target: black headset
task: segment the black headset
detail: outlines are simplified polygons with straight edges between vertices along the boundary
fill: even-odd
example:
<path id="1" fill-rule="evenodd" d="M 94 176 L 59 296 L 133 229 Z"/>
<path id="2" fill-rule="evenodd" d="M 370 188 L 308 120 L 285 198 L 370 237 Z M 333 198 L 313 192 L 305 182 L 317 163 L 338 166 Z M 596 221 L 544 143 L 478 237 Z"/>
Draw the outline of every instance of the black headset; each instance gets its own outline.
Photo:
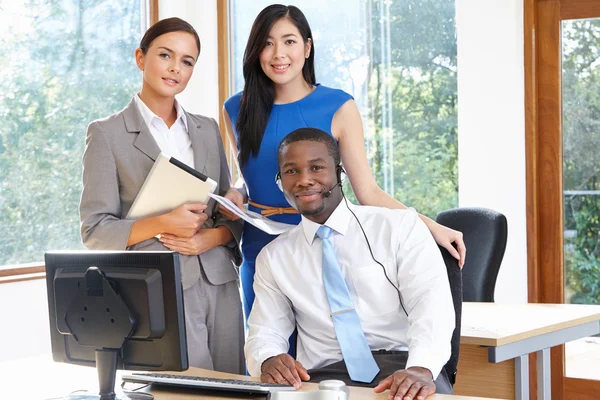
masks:
<path id="1" fill-rule="evenodd" d="M 342 166 L 338 164 L 336 167 L 336 171 L 337 183 L 322 195 L 327 198 L 329 197 L 336 186 L 341 186 L 346 177 L 346 173 Z M 275 177 L 275 182 L 279 190 L 283 192 L 283 189 L 281 179 L 281 174 L 282 173 L 278 172 Z M 342 193 L 343 195 L 343 190 Z"/>
<path id="2" fill-rule="evenodd" d="M 401 294 L 399 288 L 395 286 L 388 276 L 384 265 L 375 258 L 369 240 L 359 219 L 349 206 L 348 201 L 343 191 L 342 184 L 346 174 L 342 166 L 338 164 L 336 168 L 337 183 L 327 191 L 322 194 L 325 198 L 329 197 L 336 186 L 340 186 L 340 190 L 343 198 L 348 209 L 354 217 L 360 228 L 366 241 L 372 259 L 379 265 L 380 265 L 387 280 L 397 292 L 400 304 L 407 318 L 408 314 L 404 306 Z M 283 192 L 280 172 L 278 172 L 275 177 L 275 181 L 279 189 Z"/>

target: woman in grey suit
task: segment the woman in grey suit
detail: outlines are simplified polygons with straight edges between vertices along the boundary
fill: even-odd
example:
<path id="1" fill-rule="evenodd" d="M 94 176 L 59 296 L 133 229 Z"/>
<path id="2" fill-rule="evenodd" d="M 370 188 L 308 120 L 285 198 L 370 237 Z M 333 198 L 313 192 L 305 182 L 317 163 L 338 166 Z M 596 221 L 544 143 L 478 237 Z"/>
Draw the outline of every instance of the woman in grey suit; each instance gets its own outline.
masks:
<path id="1" fill-rule="evenodd" d="M 182 161 L 218 182 L 216 193 L 225 194 L 230 186 L 230 176 L 218 127 L 214 119 L 185 112 L 175 99 L 176 95 L 184 90 L 191 76 L 200 51 L 200 41 L 193 27 L 182 19 L 170 18 L 158 22 L 145 33 L 135 54 L 136 62 L 143 74 L 142 89 L 122 111 L 103 119 L 95 121 L 88 126 L 83 164 L 83 189 L 80 206 L 82 242 L 90 249 L 131 250 L 174 250 L 181 254 L 189 365 L 234 373 L 244 373 L 242 312 L 235 265 L 241 261 L 238 245 L 242 227 L 240 223 L 230 221 L 218 214 L 216 204 L 185 204 L 163 215 L 135 220 L 125 218 L 156 158 L 161 151 Z"/>

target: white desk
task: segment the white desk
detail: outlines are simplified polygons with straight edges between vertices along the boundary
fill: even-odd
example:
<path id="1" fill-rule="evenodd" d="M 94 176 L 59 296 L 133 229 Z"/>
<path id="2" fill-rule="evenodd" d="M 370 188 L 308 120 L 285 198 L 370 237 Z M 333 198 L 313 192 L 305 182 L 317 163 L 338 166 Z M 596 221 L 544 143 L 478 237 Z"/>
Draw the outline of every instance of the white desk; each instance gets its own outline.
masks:
<path id="1" fill-rule="evenodd" d="M 63 396 L 75 390 L 88 389 L 92 390 L 97 389 L 97 378 L 96 369 L 53 362 L 49 354 L 39 357 L 9 362 L 0 363 L 0 374 L 2 381 L 0 388 L 0 399 L 39 400 Z M 223 400 L 235 399 L 240 400 L 240 396 L 232 397 L 214 392 L 187 390 L 180 390 L 168 387 L 153 387 L 149 389 L 143 389 L 154 395 L 155 400 L 200 400 L 217 398 Z M 369 388 L 351 387 L 351 400 L 387 400 L 387 392 L 377 395 Z M 248 380 L 257 380 L 250 377 L 223 373 L 195 368 L 191 368 L 181 374 L 189 375 L 230 378 Z M 445 395 L 438 394 L 427 397 L 427 400 L 490 400 L 492 399 L 468 396 Z M 306 391 L 316 390 L 318 384 L 308 383 L 303 383 L 301 390 Z M 122 382 L 117 376 L 117 386 Z M 252 396 L 252 398 L 261 399 L 261 397 Z M 118 371 L 118 376 L 123 372 Z"/>
<path id="2" fill-rule="evenodd" d="M 537 366 L 538 400 L 547 400 L 551 398 L 550 375 L 550 348 L 571 341 L 600 333 L 600 306 L 588 305 L 554 304 L 520 304 L 472 303 L 464 302 L 462 311 L 461 348 L 455 393 L 487 396 L 492 394 L 496 397 L 524 400 L 529 399 L 529 371 L 528 354 L 537 352 Z M 495 368 L 482 359 L 487 355 L 488 363 L 497 364 Z M 514 380 L 508 379 L 511 372 Z M 512 393 L 508 392 L 512 382 Z"/>

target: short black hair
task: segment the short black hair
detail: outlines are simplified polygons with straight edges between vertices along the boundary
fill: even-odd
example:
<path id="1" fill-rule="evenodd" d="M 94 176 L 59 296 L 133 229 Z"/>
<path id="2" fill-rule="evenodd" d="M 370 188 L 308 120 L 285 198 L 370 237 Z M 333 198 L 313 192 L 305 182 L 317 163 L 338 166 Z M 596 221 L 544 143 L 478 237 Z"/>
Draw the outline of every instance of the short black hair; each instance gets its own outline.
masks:
<path id="1" fill-rule="evenodd" d="M 333 136 L 317 128 L 299 128 L 288 134 L 281 142 L 278 149 L 277 157 L 279 163 L 284 147 L 295 142 L 302 141 L 320 142 L 325 144 L 328 150 L 329 155 L 333 158 L 335 165 L 340 165 L 341 161 L 341 157 L 337 143 Z"/>

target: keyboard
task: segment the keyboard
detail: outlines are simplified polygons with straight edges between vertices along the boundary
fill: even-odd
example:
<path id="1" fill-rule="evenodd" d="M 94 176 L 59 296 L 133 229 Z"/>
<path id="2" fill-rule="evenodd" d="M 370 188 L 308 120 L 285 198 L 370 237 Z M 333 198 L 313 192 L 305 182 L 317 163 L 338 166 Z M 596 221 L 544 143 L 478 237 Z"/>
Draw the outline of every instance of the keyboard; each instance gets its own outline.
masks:
<path id="1" fill-rule="evenodd" d="M 123 375 L 121 379 L 125 382 L 165 385 L 193 388 L 204 390 L 212 390 L 261 394 L 266 394 L 277 391 L 293 391 L 296 387 L 282 384 L 274 384 L 252 381 L 222 378 L 214 378 L 154 373 L 132 373 L 134 374 Z"/>

